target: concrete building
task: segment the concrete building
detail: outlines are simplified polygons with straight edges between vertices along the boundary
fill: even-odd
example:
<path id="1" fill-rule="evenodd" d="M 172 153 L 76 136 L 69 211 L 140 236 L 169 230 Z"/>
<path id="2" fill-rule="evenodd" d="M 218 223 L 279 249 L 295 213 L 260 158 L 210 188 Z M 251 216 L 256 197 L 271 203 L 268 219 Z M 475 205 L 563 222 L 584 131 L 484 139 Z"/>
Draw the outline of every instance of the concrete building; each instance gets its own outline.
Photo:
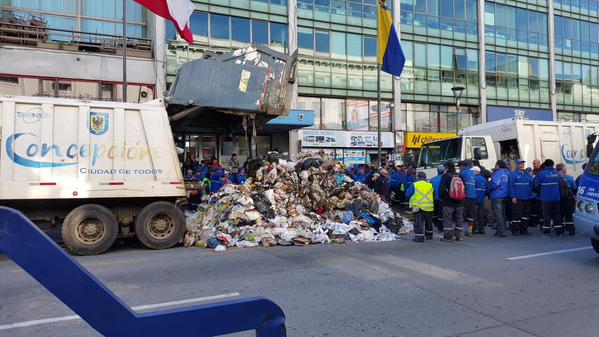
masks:
<path id="1" fill-rule="evenodd" d="M 34 95 L 123 101 L 123 78 L 122 1 L 55 0 L 51 1 L 20 1 L 2 0 L 0 6 L 0 93 L 15 95 Z M 128 87 L 126 100 L 130 102 L 142 102 L 162 96 L 165 89 L 164 40 L 165 23 L 163 19 L 148 14 L 146 10 L 132 0 L 127 0 L 127 44 L 128 48 L 127 77 Z"/>

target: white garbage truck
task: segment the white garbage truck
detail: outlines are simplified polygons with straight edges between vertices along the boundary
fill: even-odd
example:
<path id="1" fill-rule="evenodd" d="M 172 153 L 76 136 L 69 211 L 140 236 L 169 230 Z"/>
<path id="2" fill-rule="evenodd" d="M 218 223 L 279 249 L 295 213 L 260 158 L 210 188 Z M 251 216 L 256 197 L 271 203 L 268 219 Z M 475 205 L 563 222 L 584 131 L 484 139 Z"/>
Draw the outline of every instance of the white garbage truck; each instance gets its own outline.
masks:
<path id="1" fill-rule="evenodd" d="M 43 229 L 58 228 L 68 250 L 79 255 L 99 254 L 111 247 L 117 237 L 136 236 L 142 244 L 151 249 L 162 249 L 172 247 L 183 238 L 185 227 L 185 216 L 175 203 L 186 196 L 179 160 L 164 104 L 158 100 L 142 104 L 75 100 L 54 98 L 0 96 L 0 204 L 18 209 Z"/>
<path id="2" fill-rule="evenodd" d="M 456 163 L 465 159 L 477 159 L 486 169 L 493 169 L 497 160 L 504 160 L 508 162 L 511 168 L 515 168 L 515 159 L 526 159 L 528 167 L 532 167 L 533 160 L 538 159 L 542 162 L 546 159 L 552 159 L 556 163 L 565 163 L 569 174 L 576 176 L 582 173 L 582 166 L 586 161 L 585 151 L 588 135 L 599 131 L 599 124 L 587 123 L 561 122 L 527 120 L 521 117 L 515 117 L 511 119 L 501 120 L 473 126 L 460 130 L 457 137 L 427 143 L 422 146 L 417 165 L 417 169 L 426 172 L 429 178 L 437 174 L 436 167 L 450 161 Z"/>

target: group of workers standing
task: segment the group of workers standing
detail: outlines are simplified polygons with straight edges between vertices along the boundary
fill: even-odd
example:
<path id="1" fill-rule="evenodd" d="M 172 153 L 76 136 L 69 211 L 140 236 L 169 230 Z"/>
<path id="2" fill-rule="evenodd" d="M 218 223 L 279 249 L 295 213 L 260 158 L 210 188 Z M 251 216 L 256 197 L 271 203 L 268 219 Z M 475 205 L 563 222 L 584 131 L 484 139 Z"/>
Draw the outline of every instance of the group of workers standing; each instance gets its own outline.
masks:
<path id="1" fill-rule="evenodd" d="M 555 235 L 559 236 L 567 232 L 571 235 L 576 235 L 572 217 L 574 210 L 577 185 L 573 177 L 567 174 L 567 167 L 563 164 L 555 164 L 553 160 L 547 159 L 542 163 L 538 160 L 533 161 L 533 168 L 526 168 L 525 160 L 516 160 L 516 170 L 510 172 L 507 162 L 499 160 L 492 171 L 487 170 L 476 161 L 467 160 L 459 163 L 459 174 L 454 163 L 449 162 L 437 168 L 438 174 L 428 182 L 425 172 L 417 172 L 416 182 L 409 184 L 405 194 L 415 218 L 415 242 L 424 242 L 433 238 L 433 224 L 443 235 L 442 242 L 461 241 L 463 235 L 485 234 L 485 227 L 489 226 L 495 228 L 495 236 L 506 237 L 508 229 L 513 236 L 529 235 L 528 228 L 540 225 L 543 234 L 550 235 L 552 228 Z"/>

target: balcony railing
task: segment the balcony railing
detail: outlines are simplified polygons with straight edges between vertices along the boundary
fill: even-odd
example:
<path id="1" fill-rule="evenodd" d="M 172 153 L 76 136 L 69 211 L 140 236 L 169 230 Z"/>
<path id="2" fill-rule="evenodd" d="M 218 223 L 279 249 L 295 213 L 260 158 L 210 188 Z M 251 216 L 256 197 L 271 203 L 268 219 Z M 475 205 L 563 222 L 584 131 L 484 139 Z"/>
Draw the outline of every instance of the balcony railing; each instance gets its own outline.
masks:
<path id="1" fill-rule="evenodd" d="M 47 27 L 46 23 L 43 18 L 34 16 L 29 18 L 25 18 L 14 15 L 8 18 L 0 18 L 0 44 L 6 44 L 28 46 L 32 46 L 40 48 L 108 54 L 118 55 L 122 55 L 123 51 L 123 41 L 122 36 L 106 34 L 85 32 Z M 128 56 L 135 57 L 152 58 L 152 45 L 150 39 L 145 38 L 127 37 L 127 50 Z"/>

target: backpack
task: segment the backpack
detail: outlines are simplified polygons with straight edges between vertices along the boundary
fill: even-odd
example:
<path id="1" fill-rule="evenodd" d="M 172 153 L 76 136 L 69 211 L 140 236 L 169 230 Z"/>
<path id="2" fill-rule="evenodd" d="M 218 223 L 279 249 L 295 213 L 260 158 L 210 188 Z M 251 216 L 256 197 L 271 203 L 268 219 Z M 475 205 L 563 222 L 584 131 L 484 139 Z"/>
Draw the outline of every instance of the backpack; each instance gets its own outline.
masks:
<path id="1" fill-rule="evenodd" d="M 571 198 L 572 196 L 572 192 L 570 189 L 569 183 L 568 182 L 565 178 L 561 177 L 560 178 L 560 185 L 559 183 L 560 189 L 560 196 L 562 200 L 566 200 Z"/>
<path id="2" fill-rule="evenodd" d="M 462 180 L 459 176 L 454 176 L 451 181 L 450 185 L 449 194 L 450 199 L 458 201 L 463 201 L 465 198 L 465 188 L 464 184 Z"/>

